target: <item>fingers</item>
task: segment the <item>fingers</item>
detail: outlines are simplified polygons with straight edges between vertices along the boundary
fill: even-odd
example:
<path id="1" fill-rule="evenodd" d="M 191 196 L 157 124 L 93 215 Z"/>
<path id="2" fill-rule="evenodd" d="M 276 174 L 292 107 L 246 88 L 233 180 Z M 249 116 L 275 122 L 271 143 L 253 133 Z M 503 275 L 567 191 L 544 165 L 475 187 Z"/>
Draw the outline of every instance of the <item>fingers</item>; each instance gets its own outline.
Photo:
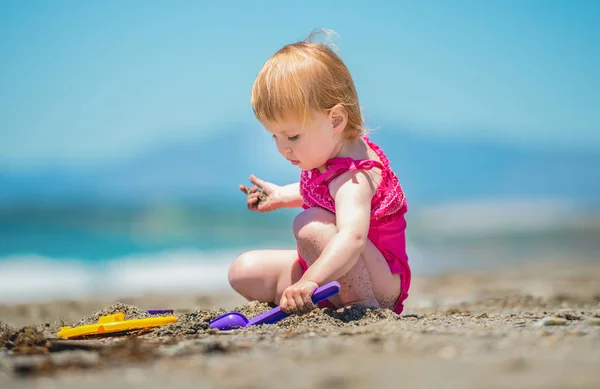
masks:
<path id="1" fill-rule="evenodd" d="M 309 312 L 316 307 L 312 301 L 312 293 L 304 288 L 299 288 L 295 286 L 291 286 L 283 292 L 282 297 L 280 301 L 280 306 L 282 310 L 287 313 L 294 314 L 303 314 Z"/>
<path id="2" fill-rule="evenodd" d="M 253 207 L 256 206 L 258 201 L 259 201 L 259 197 L 260 193 L 258 192 L 254 192 L 247 195 L 247 204 L 249 207 Z"/>
<path id="3" fill-rule="evenodd" d="M 248 194 L 250 188 L 249 188 L 245 186 L 240 184 L 239 187 L 239 188 L 244 194 Z"/>
<path id="4" fill-rule="evenodd" d="M 255 205 L 256 201 L 256 197 L 248 196 L 247 201 L 247 206 L 252 207 Z"/>
<path id="5" fill-rule="evenodd" d="M 296 300 L 296 303 L 297 307 L 301 307 L 301 313 L 307 313 L 316 308 L 316 306 L 312 301 L 312 293 L 308 291 L 304 290 L 303 289 Z"/>
<path id="6" fill-rule="evenodd" d="M 302 297 L 305 312 L 308 312 L 316 308 L 316 306 L 313 302 L 312 299 L 312 295 L 309 293 L 304 293 Z"/>
<path id="7" fill-rule="evenodd" d="M 258 192 L 258 188 L 256 185 L 252 187 L 247 187 L 243 185 L 239 185 L 239 188 L 243 193 L 248 194 L 255 192 Z"/>
<path id="8" fill-rule="evenodd" d="M 251 176 L 250 174 L 250 181 L 254 184 L 261 188 L 264 188 L 266 185 L 265 181 L 262 180 L 252 174 Z"/>
<path id="9" fill-rule="evenodd" d="M 305 306 L 303 297 L 301 294 L 297 294 L 294 296 L 294 300 L 296 308 L 296 312 L 299 313 L 303 313 L 307 312 L 307 310 Z"/>
<path id="10" fill-rule="evenodd" d="M 257 207 L 260 197 L 261 193 L 256 185 L 250 188 L 243 185 L 239 185 L 239 189 L 244 193 L 247 195 L 247 200 L 246 198 L 248 208 L 253 209 Z"/>
<path id="11" fill-rule="evenodd" d="M 295 303 L 292 298 L 291 300 L 287 298 L 284 293 L 281 298 L 280 305 L 280 309 L 286 313 L 290 314 L 294 313 L 295 307 Z"/>

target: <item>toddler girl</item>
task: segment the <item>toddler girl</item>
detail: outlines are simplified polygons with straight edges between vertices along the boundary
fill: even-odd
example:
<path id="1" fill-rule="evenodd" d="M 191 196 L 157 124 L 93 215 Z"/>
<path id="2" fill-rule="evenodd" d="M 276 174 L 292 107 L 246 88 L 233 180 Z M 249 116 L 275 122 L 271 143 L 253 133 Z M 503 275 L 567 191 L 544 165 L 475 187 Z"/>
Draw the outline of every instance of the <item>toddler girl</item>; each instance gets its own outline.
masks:
<path id="1" fill-rule="evenodd" d="M 229 270 L 229 282 L 234 289 L 247 299 L 278 304 L 287 313 L 304 313 L 314 308 L 311 297 L 316 287 L 337 279 L 341 286 L 341 292 L 321 305 L 335 309 L 354 305 L 388 308 L 400 314 L 410 286 L 411 275 L 405 244 L 406 222 L 404 216 L 407 210 L 405 196 L 384 152 L 365 135 L 358 97 L 351 75 L 344 63 L 328 45 L 309 40 L 284 46 L 263 65 L 252 87 L 251 102 L 255 115 L 267 131 L 271 133 L 278 150 L 287 161 L 301 169 L 299 182 L 282 187 L 250 175 L 253 187 L 239 186 L 247 194 L 247 206 L 251 211 L 266 212 L 288 207 L 300 207 L 304 209 L 293 221 L 293 230 L 297 244 L 296 250 L 258 250 L 244 253 L 233 262 Z"/>

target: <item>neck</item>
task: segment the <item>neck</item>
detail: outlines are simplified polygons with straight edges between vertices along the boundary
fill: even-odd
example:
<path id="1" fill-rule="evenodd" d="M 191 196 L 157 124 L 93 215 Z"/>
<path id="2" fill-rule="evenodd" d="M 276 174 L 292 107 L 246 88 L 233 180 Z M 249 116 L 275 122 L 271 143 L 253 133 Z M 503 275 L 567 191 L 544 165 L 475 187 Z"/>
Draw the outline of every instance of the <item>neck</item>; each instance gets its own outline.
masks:
<path id="1" fill-rule="evenodd" d="M 336 152 L 335 157 L 354 157 L 360 151 L 363 146 L 362 138 L 358 138 L 353 140 L 342 140 L 339 144 Z"/>
<path id="2" fill-rule="evenodd" d="M 354 155 L 361 145 L 361 138 L 354 140 L 340 140 L 329 158 L 329 159 L 338 158 L 342 158 L 352 156 Z M 321 173 L 326 170 L 325 165 L 318 168 Z"/>

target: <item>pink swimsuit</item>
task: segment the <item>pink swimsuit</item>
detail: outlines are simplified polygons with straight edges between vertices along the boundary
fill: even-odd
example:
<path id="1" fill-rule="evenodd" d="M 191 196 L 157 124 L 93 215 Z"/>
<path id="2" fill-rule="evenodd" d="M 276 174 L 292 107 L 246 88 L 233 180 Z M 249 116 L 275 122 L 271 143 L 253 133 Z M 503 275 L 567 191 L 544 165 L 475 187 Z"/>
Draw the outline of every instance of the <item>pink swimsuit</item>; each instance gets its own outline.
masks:
<path id="1" fill-rule="evenodd" d="M 355 160 L 351 158 L 335 158 L 328 161 L 325 166 L 327 170 L 323 174 L 317 169 L 302 171 L 300 181 L 300 192 L 304 201 L 303 209 L 319 206 L 335 213 L 335 204 L 328 187 L 330 181 L 346 171 L 354 171 L 358 169 L 369 170 L 373 168 L 379 168 L 382 172 L 382 180 L 371 202 L 371 219 L 368 237 L 384 256 L 392 273 L 397 273 L 401 275 L 401 295 L 396 304 L 394 312 L 401 313 L 404 307 L 403 302 L 407 298 L 411 280 L 411 272 L 408 262 L 405 237 L 406 222 L 404 216 L 408 209 L 404 193 L 396 176 L 390 168 L 388 159 L 378 145 L 372 142 L 366 137 L 362 137 L 378 156 L 382 163 L 372 160 Z M 299 259 L 304 271 L 308 268 L 306 263 L 299 253 Z"/>

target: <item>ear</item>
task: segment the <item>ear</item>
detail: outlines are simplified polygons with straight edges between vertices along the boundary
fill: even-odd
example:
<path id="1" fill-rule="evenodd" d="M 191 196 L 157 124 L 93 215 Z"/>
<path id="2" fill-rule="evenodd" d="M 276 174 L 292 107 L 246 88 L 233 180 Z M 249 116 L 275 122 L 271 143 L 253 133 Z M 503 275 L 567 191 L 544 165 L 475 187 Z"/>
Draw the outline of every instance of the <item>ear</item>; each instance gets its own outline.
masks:
<path id="1" fill-rule="evenodd" d="M 328 118 L 329 118 L 333 131 L 337 134 L 341 134 L 346 127 L 348 120 L 348 113 L 346 109 L 343 105 L 339 104 L 332 108 L 329 112 Z"/>

